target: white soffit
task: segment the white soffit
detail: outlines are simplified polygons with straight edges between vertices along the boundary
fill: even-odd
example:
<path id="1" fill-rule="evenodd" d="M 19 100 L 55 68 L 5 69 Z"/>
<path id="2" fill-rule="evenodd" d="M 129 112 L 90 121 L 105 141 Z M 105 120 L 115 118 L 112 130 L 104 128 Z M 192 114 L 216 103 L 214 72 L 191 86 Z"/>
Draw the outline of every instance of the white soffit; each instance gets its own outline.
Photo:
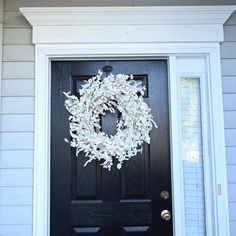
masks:
<path id="1" fill-rule="evenodd" d="M 37 44 L 40 43 L 91 43 L 95 42 L 106 43 L 126 42 L 124 43 L 141 42 L 218 42 L 223 41 L 223 25 L 236 8 L 236 6 L 181 6 L 165 7 L 154 6 L 150 7 L 78 7 L 26 8 L 20 8 L 20 10 L 33 27 L 33 42 Z"/>

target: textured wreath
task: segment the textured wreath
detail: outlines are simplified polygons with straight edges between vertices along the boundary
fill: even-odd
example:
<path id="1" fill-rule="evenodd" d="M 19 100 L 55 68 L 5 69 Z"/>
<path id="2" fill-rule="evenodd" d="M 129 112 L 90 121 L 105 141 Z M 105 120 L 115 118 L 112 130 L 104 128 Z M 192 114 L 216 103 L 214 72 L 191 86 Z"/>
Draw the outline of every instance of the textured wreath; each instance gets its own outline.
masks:
<path id="1" fill-rule="evenodd" d="M 102 161 L 101 166 L 110 170 L 113 164 L 113 157 L 118 160 L 117 168 L 120 169 L 124 161 L 128 160 L 139 152 L 142 152 L 142 142 L 150 143 L 150 138 L 149 133 L 153 126 L 157 127 L 150 112 L 151 111 L 143 99 L 145 89 L 140 82 L 134 81 L 132 75 L 117 74 L 117 75 L 111 74 L 103 79 L 100 70 L 97 75 L 89 79 L 82 87 L 79 91 L 80 97 L 78 98 L 70 93 L 64 93 L 66 97 L 65 104 L 66 109 L 70 112 L 69 121 L 69 128 L 71 140 L 64 139 L 72 147 L 76 147 L 76 156 L 83 151 L 88 158 L 84 166 L 94 160 Z M 117 131 L 115 135 L 109 135 L 101 131 L 100 122 L 100 117 L 108 111 L 115 113 L 115 107 L 122 114 L 117 123 Z"/>

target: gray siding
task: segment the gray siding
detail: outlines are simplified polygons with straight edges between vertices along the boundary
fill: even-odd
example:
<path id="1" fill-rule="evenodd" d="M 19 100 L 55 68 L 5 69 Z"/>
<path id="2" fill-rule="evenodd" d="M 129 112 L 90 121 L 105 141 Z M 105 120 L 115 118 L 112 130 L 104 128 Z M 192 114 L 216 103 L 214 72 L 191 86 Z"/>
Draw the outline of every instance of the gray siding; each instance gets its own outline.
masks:
<path id="1" fill-rule="evenodd" d="M 0 150 L 0 236 L 32 236 L 32 212 L 33 178 L 33 135 L 34 113 L 34 47 L 31 42 L 32 36 L 32 31 L 29 24 L 18 11 L 5 11 L 4 17 L 3 50 L 2 93 L 1 139 Z M 7 7 L 8 1 L 5 1 L 5 7 Z"/>
<path id="2" fill-rule="evenodd" d="M 33 177 L 33 138 L 34 108 L 34 48 L 31 42 L 31 35 L 32 31 L 30 25 L 18 11 L 19 7 L 46 6 L 97 6 L 108 5 L 112 6 L 117 5 L 171 5 L 171 0 L 145 0 L 147 1 L 139 0 L 105 0 L 101 1 L 91 0 L 72 0 L 68 1 L 62 0 L 42 0 L 38 1 L 32 0 L 5 0 L 4 28 L 3 41 L 2 102 L 1 110 L 2 114 L 1 119 L 0 142 L 0 236 L 32 236 L 32 199 Z M 236 14 L 234 14 L 224 27 L 225 33 L 225 42 L 221 45 L 222 65 L 222 76 L 224 103 L 225 125 L 228 171 L 231 236 L 236 235 L 236 129 Z M 191 5 L 207 4 L 211 4 L 213 0 L 192 0 Z M 215 0 L 213 4 L 234 4 L 236 0 Z M 189 5 L 189 0 L 179 0 L 174 5 Z"/>
<path id="3" fill-rule="evenodd" d="M 226 23 L 224 29 L 225 37 L 225 41 L 221 45 L 222 76 L 224 107 L 225 127 L 226 147 L 228 178 L 229 204 L 230 214 L 230 225 L 231 235 L 234 236 L 236 233 L 236 12 Z"/>
<path id="4" fill-rule="evenodd" d="M 144 0 L 146 1 L 140 0 L 99 0 L 101 1 L 95 0 L 71 0 L 67 1 L 63 0 L 37 0 L 39 1 L 31 0 L 5 0 L 5 9 L 8 11 L 13 11 L 18 10 L 19 7 L 27 6 L 28 7 L 50 7 L 55 6 L 53 7 L 64 6 L 153 6 L 160 5 L 158 6 L 165 5 L 218 5 L 235 4 L 235 0 L 213 0 L 215 1 L 209 0 L 178 0 L 174 1 L 170 0 Z"/>

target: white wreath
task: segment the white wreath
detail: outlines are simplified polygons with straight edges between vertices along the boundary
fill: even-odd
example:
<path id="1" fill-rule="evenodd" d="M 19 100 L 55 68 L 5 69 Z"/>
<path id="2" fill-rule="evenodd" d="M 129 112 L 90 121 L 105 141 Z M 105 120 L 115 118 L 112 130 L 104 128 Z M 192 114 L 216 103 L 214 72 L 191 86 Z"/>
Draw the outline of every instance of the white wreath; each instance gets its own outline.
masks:
<path id="1" fill-rule="evenodd" d="M 66 109 L 70 112 L 69 121 L 69 128 L 71 140 L 64 139 L 72 147 L 76 147 L 76 157 L 82 150 L 89 159 L 88 159 L 84 166 L 94 160 L 102 161 L 102 166 L 110 170 L 113 163 L 113 157 L 118 160 L 117 168 L 120 169 L 124 161 L 128 160 L 139 152 L 142 152 L 142 142 L 150 143 L 150 138 L 149 133 L 153 126 L 157 127 L 150 112 L 151 110 L 144 101 L 143 97 L 145 89 L 140 82 L 133 80 L 133 76 L 121 74 L 114 75 L 112 74 L 102 79 L 102 72 L 99 71 L 97 75 L 89 79 L 82 87 L 79 91 L 80 99 L 70 93 L 64 93 L 66 97 L 65 104 Z M 100 122 L 100 116 L 109 111 L 114 114 L 116 107 L 122 115 L 117 122 L 117 133 L 114 135 L 109 135 L 101 131 Z"/>

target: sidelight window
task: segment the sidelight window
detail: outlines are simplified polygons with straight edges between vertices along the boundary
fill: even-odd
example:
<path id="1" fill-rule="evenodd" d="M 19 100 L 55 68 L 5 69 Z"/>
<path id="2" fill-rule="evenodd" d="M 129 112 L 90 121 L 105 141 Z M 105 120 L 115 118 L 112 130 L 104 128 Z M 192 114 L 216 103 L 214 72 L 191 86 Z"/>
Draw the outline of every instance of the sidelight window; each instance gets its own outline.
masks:
<path id="1" fill-rule="evenodd" d="M 200 78 L 182 77 L 180 79 L 180 105 L 181 113 L 180 111 L 181 129 L 180 127 L 181 138 L 183 169 L 184 200 L 185 218 L 185 228 L 186 236 L 202 236 L 206 235 L 205 217 L 204 182 L 203 150 L 202 133 L 201 110 L 200 83 Z"/>

